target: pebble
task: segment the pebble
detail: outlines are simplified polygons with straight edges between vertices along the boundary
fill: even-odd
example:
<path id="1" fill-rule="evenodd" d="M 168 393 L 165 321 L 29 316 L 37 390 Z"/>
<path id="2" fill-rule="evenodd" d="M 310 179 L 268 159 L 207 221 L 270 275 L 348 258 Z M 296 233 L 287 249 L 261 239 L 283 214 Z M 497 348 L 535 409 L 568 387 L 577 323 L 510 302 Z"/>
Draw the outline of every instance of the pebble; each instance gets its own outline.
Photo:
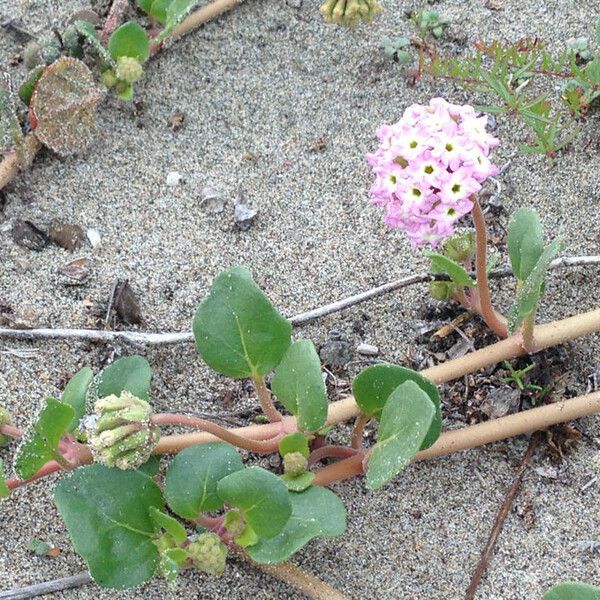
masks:
<path id="1" fill-rule="evenodd" d="M 375 345 L 364 343 L 360 343 L 356 349 L 357 353 L 367 356 L 377 356 L 379 353 L 379 348 Z"/>
<path id="2" fill-rule="evenodd" d="M 178 186 L 182 178 L 181 174 L 176 171 L 172 171 L 167 174 L 166 182 L 167 186 L 171 187 L 175 187 Z"/>

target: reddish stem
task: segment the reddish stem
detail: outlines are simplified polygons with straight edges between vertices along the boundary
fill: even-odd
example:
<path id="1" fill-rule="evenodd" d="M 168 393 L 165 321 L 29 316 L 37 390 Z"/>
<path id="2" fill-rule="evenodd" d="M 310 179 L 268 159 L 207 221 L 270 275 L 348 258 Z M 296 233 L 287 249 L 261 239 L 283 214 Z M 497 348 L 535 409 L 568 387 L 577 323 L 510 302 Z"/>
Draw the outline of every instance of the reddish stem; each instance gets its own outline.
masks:
<path id="1" fill-rule="evenodd" d="M 263 412 L 270 422 L 279 422 L 283 420 L 283 415 L 278 411 L 273 402 L 271 394 L 264 381 L 264 377 L 257 377 L 253 379 L 259 401 Z"/>
<path id="2" fill-rule="evenodd" d="M 8 489 L 13 490 L 24 485 L 42 478 L 52 473 L 62 470 L 62 466 L 56 461 L 49 461 L 36 473 L 31 478 L 24 480 L 15 477 L 8 479 L 6 482 Z"/>
<path id="3" fill-rule="evenodd" d="M 23 437 L 24 433 L 19 429 L 11 425 L 7 424 L 0 426 L 0 434 L 6 435 L 15 438 L 19 438 Z"/>
<path id="4" fill-rule="evenodd" d="M 352 435 L 351 444 L 351 448 L 358 449 L 362 447 L 363 437 L 365 427 L 370 420 L 371 416 L 362 413 L 357 416 L 355 421 Z"/>
<path id="5" fill-rule="evenodd" d="M 313 483 L 320 486 L 326 486 L 334 482 L 341 481 L 364 473 L 363 461 L 365 456 L 364 452 L 360 452 L 355 455 L 320 469 L 315 474 L 316 476 Z"/>
<path id="6" fill-rule="evenodd" d="M 312 465 L 325 458 L 340 458 L 344 459 L 363 452 L 361 450 L 353 448 L 333 445 L 326 445 L 312 451 L 308 459 L 309 465 Z"/>
<path id="7" fill-rule="evenodd" d="M 483 213 L 478 199 L 474 196 L 473 217 L 476 233 L 476 270 L 478 303 L 480 312 L 486 323 L 499 337 L 506 338 L 508 334 L 506 319 L 497 313 L 494 309 L 491 302 L 487 272 L 487 229 Z"/>
<path id="8" fill-rule="evenodd" d="M 240 448 L 261 454 L 265 454 L 277 452 L 281 438 L 287 433 L 284 421 L 281 421 L 281 431 L 272 438 L 265 440 L 253 440 L 236 434 L 227 429 L 207 420 L 191 416 L 178 414 L 162 413 L 152 417 L 151 422 L 157 425 L 171 425 L 188 427 L 205 431 L 227 442 Z"/>

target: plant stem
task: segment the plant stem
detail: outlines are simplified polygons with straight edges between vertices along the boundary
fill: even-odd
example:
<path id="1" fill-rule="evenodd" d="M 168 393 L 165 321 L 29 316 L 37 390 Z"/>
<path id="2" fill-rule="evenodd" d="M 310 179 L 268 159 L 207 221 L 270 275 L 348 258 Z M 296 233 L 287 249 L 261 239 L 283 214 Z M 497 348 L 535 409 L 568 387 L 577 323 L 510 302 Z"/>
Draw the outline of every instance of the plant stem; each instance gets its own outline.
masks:
<path id="1" fill-rule="evenodd" d="M 217 424 L 207 420 L 195 417 L 179 414 L 164 413 L 155 415 L 151 419 L 152 423 L 158 425 L 171 425 L 189 427 L 202 430 L 216 437 L 240 448 L 261 454 L 266 454 L 276 452 L 278 448 L 279 441 L 284 433 L 283 428 L 280 427 L 280 431 L 271 438 L 266 440 L 257 440 L 247 438 Z"/>
<path id="2" fill-rule="evenodd" d="M 36 473 L 32 477 L 25 480 L 22 480 L 16 477 L 6 480 L 6 484 L 8 489 L 12 490 L 38 480 L 48 475 L 56 472 L 62 470 L 61 465 L 55 461 L 49 461 Z"/>
<path id="3" fill-rule="evenodd" d="M 421 371 L 422 375 L 436 384 L 450 381 L 497 363 L 527 354 L 518 336 L 511 337 L 458 358 Z M 535 352 L 600 330 L 600 309 L 591 311 L 561 320 L 541 325 L 535 327 Z M 190 445 L 214 441 L 215 437 L 206 433 L 189 433 L 164 437 L 160 441 L 154 453 L 171 453 L 176 452 Z M 351 419 L 361 412 L 353 397 L 349 396 L 343 399 L 329 404 L 327 426 Z M 253 425 L 229 430 L 248 438 L 262 440 L 272 437 L 280 431 L 279 424 L 270 423 L 265 425 Z M 294 417 L 284 417 L 283 426 L 287 432 L 295 431 L 296 421 Z"/>
<path id="4" fill-rule="evenodd" d="M 358 449 L 362 447 L 363 437 L 365 427 L 370 420 L 372 418 L 364 413 L 360 413 L 357 417 L 355 421 L 352 435 L 351 444 L 351 449 Z"/>
<path id="5" fill-rule="evenodd" d="M 278 422 L 283 420 L 283 416 L 274 406 L 271 393 L 267 387 L 263 376 L 256 376 L 253 380 L 259 401 L 263 412 L 270 422 Z"/>
<path id="6" fill-rule="evenodd" d="M 522 332 L 522 344 L 524 349 L 529 353 L 535 352 L 534 330 L 535 326 L 535 317 L 536 313 L 535 308 L 531 314 L 527 315 L 523 321 Z"/>
<path id="7" fill-rule="evenodd" d="M 497 313 L 494 309 L 491 302 L 487 272 L 487 229 L 483 213 L 478 198 L 474 196 L 474 204 L 472 213 L 476 232 L 476 270 L 477 290 L 479 298 L 479 306 L 482 316 L 487 324 L 499 337 L 503 338 L 507 337 L 508 333 L 506 319 Z"/>
<path id="8" fill-rule="evenodd" d="M 24 433 L 19 429 L 11 425 L 6 424 L 1 426 L 0 427 L 0 434 L 15 438 L 19 438 L 23 437 Z"/>
<path id="9" fill-rule="evenodd" d="M 246 560 L 254 567 L 259 569 L 271 576 L 292 586 L 305 595 L 313 600 L 351 600 L 349 597 L 316 577 L 305 572 L 295 565 L 289 562 L 271 565 L 256 563 L 244 552 L 237 552 L 237 554 Z"/>
<path id="10" fill-rule="evenodd" d="M 232 9 L 241 4 L 242 0 L 216 0 L 193 12 L 173 30 L 170 37 L 173 39 L 179 38 L 189 33 L 197 28 L 201 25 Z"/>
<path id="11" fill-rule="evenodd" d="M 364 455 L 364 452 L 360 450 L 348 447 L 329 445 L 325 445 L 311 452 L 308 458 L 308 464 L 312 465 L 325 458 L 348 458 L 360 454 Z"/>
<path id="12" fill-rule="evenodd" d="M 600 391 L 590 394 L 531 409 L 504 417 L 455 430 L 444 432 L 431 448 L 417 453 L 415 460 L 419 461 L 433 458 L 517 436 L 522 434 L 544 429 L 556 424 L 570 421 L 600 412 Z M 315 485 L 328 485 L 333 482 L 349 478 L 362 472 L 362 460 L 358 462 L 358 457 L 352 457 L 323 468 L 316 472 Z"/>

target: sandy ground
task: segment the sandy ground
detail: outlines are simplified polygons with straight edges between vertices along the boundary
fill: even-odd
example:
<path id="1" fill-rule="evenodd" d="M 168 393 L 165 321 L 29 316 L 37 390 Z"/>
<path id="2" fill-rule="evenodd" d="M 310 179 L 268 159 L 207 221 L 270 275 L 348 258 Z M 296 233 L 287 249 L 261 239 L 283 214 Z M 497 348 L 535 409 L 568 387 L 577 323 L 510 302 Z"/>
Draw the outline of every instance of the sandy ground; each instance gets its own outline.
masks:
<path id="1" fill-rule="evenodd" d="M 218 272 L 231 265 L 246 263 L 277 306 L 290 315 L 427 267 L 424 258 L 412 250 L 400 233 L 384 229 L 379 211 L 367 205 L 368 172 L 364 160 L 379 122 L 396 120 L 406 105 L 444 94 L 459 102 L 478 99 L 438 83 L 408 89 L 398 67 L 378 49 L 379 36 L 411 34 L 403 11 L 428 4 L 387 2 L 384 15 L 371 27 L 349 31 L 323 25 L 314 0 L 251 1 L 185 39 L 150 64 L 137 92 L 142 110 L 110 99 L 100 109 L 101 134 L 84 156 L 63 160 L 44 153 L 8 196 L 5 222 L 0 224 L 0 301 L 15 308 L 33 305 L 40 326 L 83 327 L 90 324 L 90 303 L 105 306 L 115 278 L 128 278 L 140 298 L 144 320 L 141 330 L 187 330 L 195 307 Z M 297 556 L 297 563 L 357 599 L 453 599 L 462 597 L 496 513 L 528 442 L 519 439 L 409 467 L 403 476 L 379 493 L 368 492 L 360 480 L 334 486 L 349 510 L 350 529 L 342 539 L 313 542 Z M 579 424 L 585 436 L 575 452 L 556 467 L 540 452 L 526 476 L 518 506 L 530 503 L 537 519 L 528 531 L 518 515 L 511 512 L 478 598 L 488 600 L 533 600 L 551 585 L 566 578 L 600 584 L 600 557 L 577 550 L 573 543 L 600 536 L 600 485 L 580 489 L 593 475 L 591 460 L 600 445 L 600 418 L 589 418 Z M 555 162 L 517 154 L 503 179 L 502 199 L 509 213 L 525 203 L 540 210 L 547 231 L 564 235 L 567 254 L 597 253 L 600 246 L 599 126 L 597 117 L 582 126 L 581 140 Z M 0 568 L 2 590 L 81 571 L 84 563 L 73 553 L 46 483 L 24 489 L 2 504 L 0 520 Z M 500 0 L 504 10 L 492 11 L 482 2 L 436 2 L 436 9 L 451 20 L 451 33 L 465 42 L 538 34 L 557 49 L 567 37 L 591 35 L 596 0 L 555 0 L 542 3 Z M 60 380 L 83 365 L 97 366 L 114 349 L 81 343 L 20 344 L 0 340 L 0 348 L 35 348 L 38 352 L 28 360 L 0 353 L 0 399 L 24 426 L 44 395 L 59 392 Z M 424 290 L 414 287 L 333 316 L 295 333 L 321 344 L 331 329 L 341 330 L 351 341 L 377 344 L 384 360 L 402 362 L 416 334 L 412 325 Z M 211 375 L 189 346 L 157 348 L 146 353 L 155 371 L 153 398 L 157 409 L 218 410 L 229 381 Z M 294 591 L 233 561 L 222 580 L 186 573 L 173 590 L 158 579 L 132 592 L 102 591 L 93 586 L 55 595 L 61 598 L 299 598 Z M 17 217 L 45 225 L 54 217 L 99 230 L 103 243 L 74 255 L 93 257 L 93 275 L 84 287 L 66 287 L 57 270 L 75 256 L 53 245 L 36 254 L 14 244 L 9 230 Z M 596 307 L 599 270 L 555 272 L 548 283 L 549 295 L 539 312 L 545 321 Z M 0 15 L 21 13 L 24 26 L 38 34 L 64 22 L 78 2 L 0 0 Z M 239 189 L 259 212 L 258 222 L 247 232 L 237 231 L 233 219 L 234 199 Z M 597 335 L 575 344 L 585 363 L 576 392 L 585 392 L 586 378 L 598 364 L 599 339 Z M 500 165 L 512 154 L 521 134 L 501 118 L 496 131 L 503 143 L 494 156 Z M 224 213 L 212 214 L 201 206 L 200 190 L 207 185 L 222 187 L 228 199 Z M 31 536 L 51 540 L 63 550 L 57 559 L 37 558 L 24 549 Z M 0 30 L 1 63 L 15 50 L 14 38 Z M 172 133 L 167 121 L 177 108 L 185 113 L 183 129 Z M 168 171 L 179 171 L 184 180 L 176 189 L 165 186 Z M 320 137 L 326 142 L 322 151 L 310 150 Z M 511 289 L 500 294 L 506 309 Z M 132 353 L 132 348 L 117 347 L 116 353 Z M 556 478 L 543 476 L 552 465 Z"/>

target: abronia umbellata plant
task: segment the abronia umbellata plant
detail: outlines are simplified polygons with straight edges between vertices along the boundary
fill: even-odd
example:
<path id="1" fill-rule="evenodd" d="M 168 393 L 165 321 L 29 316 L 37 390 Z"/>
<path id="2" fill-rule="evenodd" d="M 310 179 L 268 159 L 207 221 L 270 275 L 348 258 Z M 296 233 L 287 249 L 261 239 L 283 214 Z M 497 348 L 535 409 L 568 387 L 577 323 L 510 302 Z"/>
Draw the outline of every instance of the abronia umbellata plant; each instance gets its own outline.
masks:
<path id="1" fill-rule="evenodd" d="M 96 375 L 85 367 L 70 380 L 60 399 L 47 398 L 26 433 L 16 428 L 6 410 L 0 409 L 0 443 L 21 439 L 12 464 L 17 476 L 4 481 L 0 463 L 0 496 L 9 496 L 15 488 L 60 470 L 68 473 L 55 486 L 54 499 L 78 553 L 84 558 L 96 583 L 118 589 L 137 586 L 155 575 L 174 581 L 182 569 L 196 569 L 215 576 L 225 572 L 227 554 L 234 552 L 258 563 L 282 563 L 316 537 L 338 537 L 347 530 L 344 503 L 325 485 L 356 475 L 365 475 L 368 488 L 375 490 L 391 482 L 420 452 L 433 446 L 442 432 L 439 390 L 430 378 L 402 366 L 382 363 L 367 367 L 351 383 L 357 418 L 348 444 L 331 444 L 327 439 L 330 426 L 328 397 L 319 357 L 311 340 L 293 340 L 291 323 L 278 312 L 244 267 L 235 267 L 218 275 L 192 321 L 197 351 L 207 365 L 225 377 L 251 380 L 267 421 L 259 436 L 233 431 L 192 414 L 154 413 L 150 393 L 152 370 L 143 356 L 129 356 L 115 361 Z M 369 157 L 377 179 L 372 189 L 376 202 L 386 208 L 388 224 L 404 228 L 414 245 L 428 244 L 441 247 L 442 253 L 429 253 L 446 295 L 480 314 L 501 337 L 515 333 L 528 350 L 534 350 L 533 321 L 549 263 L 558 250 L 557 242 L 544 247 L 539 219 L 534 212 L 522 208 L 509 224 L 508 251 L 519 290 L 507 320 L 491 307 L 486 275 L 486 232 L 477 195 L 486 179 L 496 171 L 487 154 L 498 142 L 485 131 L 485 121 L 469 106 L 456 106 L 436 98 L 427 106 L 411 106 L 397 125 L 379 128 L 380 148 Z M 277 474 L 243 458 L 238 449 L 257 454 L 280 453 L 283 467 Z M 163 435 L 163 427 L 186 427 L 212 433 L 211 440 Z M 452 237 L 456 223 L 472 212 L 476 235 Z M 378 424 L 377 442 L 365 448 L 363 430 L 370 420 Z M 161 477 L 156 454 L 175 454 Z M 329 459 L 342 459 L 319 469 L 315 466 Z M 469 273 L 474 259 L 476 280 Z M 284 418 L 281 407 L 293 416 Z"/>

